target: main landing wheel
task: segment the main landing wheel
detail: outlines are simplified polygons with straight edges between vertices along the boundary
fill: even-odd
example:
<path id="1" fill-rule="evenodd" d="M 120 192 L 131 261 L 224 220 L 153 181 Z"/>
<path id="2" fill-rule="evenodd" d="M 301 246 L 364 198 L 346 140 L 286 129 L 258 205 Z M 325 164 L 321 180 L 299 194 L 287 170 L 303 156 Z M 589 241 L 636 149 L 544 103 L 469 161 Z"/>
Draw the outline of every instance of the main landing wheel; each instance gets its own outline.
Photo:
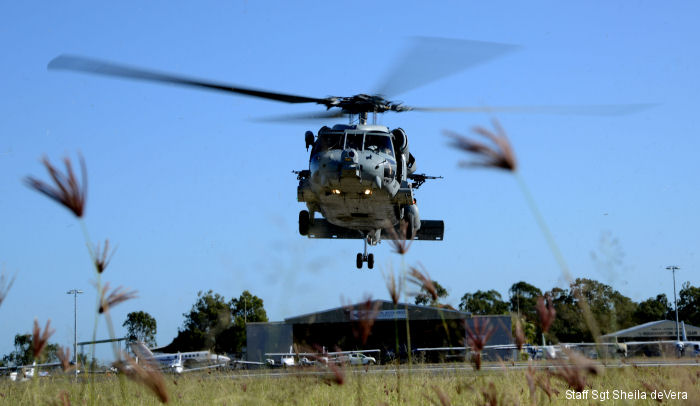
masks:
<path id="1" fill-rule="evenodd" d="M 374 257 L 372 253 L 369 253 L 367 259 L 367 264 L 369 269 L 373 269 L 374 261 Z"/>
<path id="2" fill-rule="evenodd" d="M 299 232 L 302 236 L 306 236 L 307 235 L 309 231 L 309 227 L 310 219 L 309 212 L 305 210 L 303 210 L 299 212 Z"/>
<path id="3" fill-rule="evenodd" d="M 358 253 L 356 259 L 356 265 L 358 269 L 361 269 L 364 261 L 363 262 L 363 257 L 362 253 Z"/>

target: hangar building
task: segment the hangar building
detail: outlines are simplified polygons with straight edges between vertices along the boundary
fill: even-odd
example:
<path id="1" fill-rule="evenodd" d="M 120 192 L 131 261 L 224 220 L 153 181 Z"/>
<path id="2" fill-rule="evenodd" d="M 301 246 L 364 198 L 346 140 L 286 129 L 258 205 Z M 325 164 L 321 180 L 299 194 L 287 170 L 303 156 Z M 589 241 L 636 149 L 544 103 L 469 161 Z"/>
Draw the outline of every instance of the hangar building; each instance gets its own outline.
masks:
<path id="1" fill-rule="evenodd" d="M 511 320 L 509 315 L 472 317 L 469 313 L 448 309 L 400 303 L 396 306 L 392 301 L 376 300 L 369 303 L 361 303 L 288 318 L 282 322 L 260 323 L 247 323 L 247 358 L 251 361 L 264 361 L 266 353 L 277 353 L 288 352 L 293 345 L 298 352 L 313 352 L 347 350 L 379 349 L 384 360 L 396 357 L 397 340 L 399 349 L 399 358 L 406 358 L 410 340 L 410 349 L 441 347 L 464 347 L 465 325 L 474 330 L 474 321 L 478 319 L 477 324 L 483 327 L 486 322 L 493 329 L 493 333 L 488 341 L 488 345 L 512 344 Z M 364 330 L 370 331 L 363 339 Z"/>

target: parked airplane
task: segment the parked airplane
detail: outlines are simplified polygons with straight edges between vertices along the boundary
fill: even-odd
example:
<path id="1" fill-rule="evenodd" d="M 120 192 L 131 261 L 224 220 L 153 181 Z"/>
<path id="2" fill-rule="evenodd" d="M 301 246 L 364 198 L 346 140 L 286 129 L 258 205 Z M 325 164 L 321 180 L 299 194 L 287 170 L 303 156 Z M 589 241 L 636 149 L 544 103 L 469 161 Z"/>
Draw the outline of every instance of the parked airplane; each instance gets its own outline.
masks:
<path id="1" fill-rule="evenodd" d="M 682 356 L 687 352 L 685 351 L 691 351 L 693 356 L 700 356 L 700 341 L 688 341 L 684 322 L 681 322 L 682 330 L 682 341 L 678 343 L 677 347 L 679 351 L 679 355 Z"/>
<path id="2" fill-rule="evenodd" d="M 132 351 L 137 357 L 137 361 L 139 359 L 154 363 L 164 370 L 176 373 L 190 372 L 198 370 L 220 367 L 228 364 L 231 360 L 229 357 L 212 353 L 208 351 L 180 352 L 176 353 L 154 353 L 142 342 L 133 342 L 129 344 Z M 192 364 L 201 366 L 190 367 Z"/>
<path id="3" fill-rule="evenodd" d="M 682 336 L 681 340 L 666 340 L 644 341 L 631 341 L 618 344 L 625 357 L 632 355 L 656 356 L 669 355 L 675 350 L 675 354 L 679 357 L 687 355 L 700 356 L 700 341 L 688 341 L 684 322 L 681 322 L 681 328 Z"/>
<path id="4" fill-rule="evenodd" d="M 289 367 L 297 365 L 297 359 L 299 365 L 305 366 L 319 364 L 327 364 L 330 362 L 340 363 L 345 362 L 363 364 L 377 364 L 376 357 L 362 357 L 357 354 L 375 353 L 379 354 L 381 351 L 378 349 L 328 352 L 324 349 L 320 352 L 295 352 L 292 345 L 290 351 L 286 353 L 265 353 L 266 360 L 266 364 L 271 367 Z M 279 362 L 276 362 L 276 357 L 280 358 Z"/>
<path id="5" fill-rule="evenodd" d="M 31 365 L 26 365 L 7 367 L 0 367 L 0 371 L 4 371 L 15 370 L 9 373 L 9 377 L 11 381 L 25 381 L 30 379 L 34 376 L 36 368 L 41 368 L 56 367 L 62 364 L 59 362 L 37 364 L 35 360 Z M 38 375 L 40 377 L 44 377 L 49 375 L 48 371 L 40 371 Z"/>

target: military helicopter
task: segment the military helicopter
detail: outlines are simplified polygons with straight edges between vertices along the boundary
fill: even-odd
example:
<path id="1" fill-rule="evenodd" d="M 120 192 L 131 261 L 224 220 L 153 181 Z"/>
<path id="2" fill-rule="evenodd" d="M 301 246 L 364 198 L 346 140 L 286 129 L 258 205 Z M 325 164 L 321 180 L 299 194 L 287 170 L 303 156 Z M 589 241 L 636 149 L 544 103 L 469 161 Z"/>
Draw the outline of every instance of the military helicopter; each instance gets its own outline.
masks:
<path id="1" fill-rule="evenodd" d="M 304 140 L 307 151 L 311 148 L 308 169 L 293 171 L 298 179 L 297 199 L 308 207 L 299 213 L 299 233 L 309 238 L 360 239 L 364 240 L 364 250 L 355 257 L 358 270 L 366 262 L 369 269 L 374 267 L 374 255 L 367 252 L 367 245 L 374 246 L 383 239 L 424 240 L 441 241 L 444 235 L 444 222 L 440 220 L 421 220 L 413 192 L 428 180 L 442 178 L 416 173 L 416 159 L 410 151 L 407 133 L 401 128 L 390 129 L 376 123 L 377 113 L 414 111 L 477 112 L 508 111 L 601 114 L 620 114 L 639 109 L 640 105 L 585 106 L 561 107 L 415 107 L 387 99 L 387 94 L 395 95 L 484 62 L 516 49 L 514 45 L 478 41 L 426 38 L 418 38 L 389 73 L 377 92 L 343 97 L 316 98 L 236 86 L 143 69 L 79 56 L 61 55 L 49 62 L 48 68 L 164 83 L 219 91 L 289 103 L 314 103 L 326 107 L 326 112 L 282 117 L 286 120 L 305 119 L 336 119 L 348 115 L 349 123 L 323 127 L 315 134 L 307 130 Z M 367 123 L 369 114 L 373 115 L 371 124 Z"/>

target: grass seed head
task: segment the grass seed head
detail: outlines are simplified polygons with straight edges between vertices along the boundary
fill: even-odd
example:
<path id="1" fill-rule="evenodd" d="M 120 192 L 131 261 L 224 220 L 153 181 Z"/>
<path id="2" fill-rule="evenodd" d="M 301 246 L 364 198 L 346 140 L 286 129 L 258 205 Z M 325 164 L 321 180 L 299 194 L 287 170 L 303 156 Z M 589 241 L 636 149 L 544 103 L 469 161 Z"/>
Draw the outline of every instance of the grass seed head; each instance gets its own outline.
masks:
<path id="1" fill-rule="evenodd" d="M 162 403 L 168 403 L 169 399 L 169 395 L 164 381 L 163 376 L 156 366 L 151 365 L 147 363 L 138 364 L 129 355 L 123 354 L 123 360 L 118 360 L 112 364 L 120 372 L 126 375 L 128 378 L 145 386 L 153 392 Z"/>
<path id="2" fill-rule="evenodd" d="M 101 294 L 99 313 L 103 313 L 108 312 L 110 308 L 118 304 L 123 302 L 137 297 L 137 291 L 127 291 L 121 285 L 108 294 L 107 293 L 109 289 L 109 283 L 106 283 L 102 289 Z"/>
<path id="3" fill-rule="evenodd" d="M 80 162 L 82 177 L 82 182 L 78 182 L 69 158 L 64 158 L 66 173 L 62 173 L 51 164 L 47 157 L 42 157 L 42 163 L 46 168 L 53 182 L 53 185 L 29 176 L 24 179 L 27 186 L 43 194 L 67 208 L 79 219 L 83 216 L 85 207 L 87 190 L 87 174 L 83 157 L 80 155 Z"/>
<path id="4" fill-rule="evenodd" d="M 47 320 L 43 333 L 40 328 L 37 320 L 35 318 L 34 323 L 32 339 L 32 347 L 33 355 L 35 360 L 39 358 L 46 346 L 50 337 L 50 336 L 56 331 L 50 328 L 50 320 Z"/>
<path id="5" fill-rule="evenodd" d="M 519 352 L 520 351 L 521 351 L 524 344 L 526 340 L 521 321 L 519 317 L 516 318 L 515 329 L 515 336 L 516 346 Z"/>
<path id="6" fill-rule="evenodd" d="M 109 253 L 109 240 L 107 239 L 104 244 L 104 247 L 101 251 L 99 243 L 96 245 L 94 255 L 94 265 L 98 273 L 102 274 L 109 264 L 116 250 L 115 248 Z"/>
<path id="7" fill-rule="evenodd" d="M 345 308 L 351 315 L 356 314 L 358 319 L 353 324 L 353 333 L 355 337 L 360 339 L 363 345 L 366 344 L 379 311 L 381 303 L 378 301 L 373 301 L 370 295 L 368 295 L 357 310 L 351 305 L 346 305 Z"/>
<path id="8" fill-rule="evenodd" d="M 70 358 L 70 349 L 67 347 L 63 347 L 59 346 L 57 353 L 57 356 L 61 364 L 62 369 L 65 373 L 71 370 L 76 366 L 71 365 Z"/>
<path id="9" fill-rule="evenodd" d="M 482 127 L 474 127 L 473 132 L 490 140 L 493 145 L 489 145 L 480 141 L 474 140 L 454 132 L 450 131 L 444 131 L 445 135 L 452 138 L 452 146 L 475 156 L 476 160 L 472 161 L 463 161 L 460 165 L 464 167 L 478 167 L 502 169 L 512 172 L 517 171 L 517 162 L 511 145 L 505 132 L 497 120 L 493 120 L 493 125 L 495 129 L 495 133 Z"/>
<path id="10" fill-rule="evenodd" d="M 389 225 L 385 228 L 390 236 L 388 240 L 391 247 L 394 252 L 400 255 L 405 255 L 411 247 L 413 240 L 411 239 L 407 239 L 407 233 L 409 225 L 406 221 L 401 221 L 399 227 L 399 233 L 396 232 L 393 226 Z"/>
<path id="11" fill-rule="evenodd" d="M 401 284 L 397 283 L 397 279 L 392 268 L 390 267 L 389 271 L 384 274 L 385 283 L 393 303 L 397 305 L 400 299 L 401 295 Z"/>
<path id="12" fill-rule="evenodd" d="M 424 290 L 431 296 L 433 303 L 436 303 L 439 296 L 435 285 L 429 275 L 427 271 L 423 268 L 422 272 L 414 267 L 410 267 L 410 269 L 408 281 L 412 283 L 417 286 L 420 290 Z"/>
<path id="13" fill-rule="evenodd" d="M 565 352 L 568 356 L 568 363 L 560 362 L 558 366 L 550 374 L 562 380 L 572 389 L 578 392 L 583 391 L 587 385 L 587 375 L 597 375 L 602 373 L 602 369 L 591 360 L 571 350 L 565 350 Z"/>
<path id="14" fill-rule="evenodd" d="M 554 307 L 553 302 L 551 295 L 547 294 L 545 297 L 541 296 L 538 297 L 536 306 L 536 310 L 539 317 L 540 324 L 542 331 L 546 333 L 549 329 L 554 321 L 556 316 L 556 311 Z"/>
<path id="15" fill-rule="evenodd" d="M 15 276 L 12 277 L 8 282 L 4 273 L 0 274 L 0 305 L 2 304 L 14 282 L 15 278 Z"/>
<path id="16" fill-rule="evenodd" d="M 468 322 L 464 321 L 467 344 L 471 349 L 473 353 L 471 360 L 477 370 L 480 370 L 481 364 L 481 352 L 495 331 L 495 327 L 491 326 L 489 320 L 484 318 L 477 317 L 472 319 L 473 321 L 473 328 L 469 326 Z"/>

